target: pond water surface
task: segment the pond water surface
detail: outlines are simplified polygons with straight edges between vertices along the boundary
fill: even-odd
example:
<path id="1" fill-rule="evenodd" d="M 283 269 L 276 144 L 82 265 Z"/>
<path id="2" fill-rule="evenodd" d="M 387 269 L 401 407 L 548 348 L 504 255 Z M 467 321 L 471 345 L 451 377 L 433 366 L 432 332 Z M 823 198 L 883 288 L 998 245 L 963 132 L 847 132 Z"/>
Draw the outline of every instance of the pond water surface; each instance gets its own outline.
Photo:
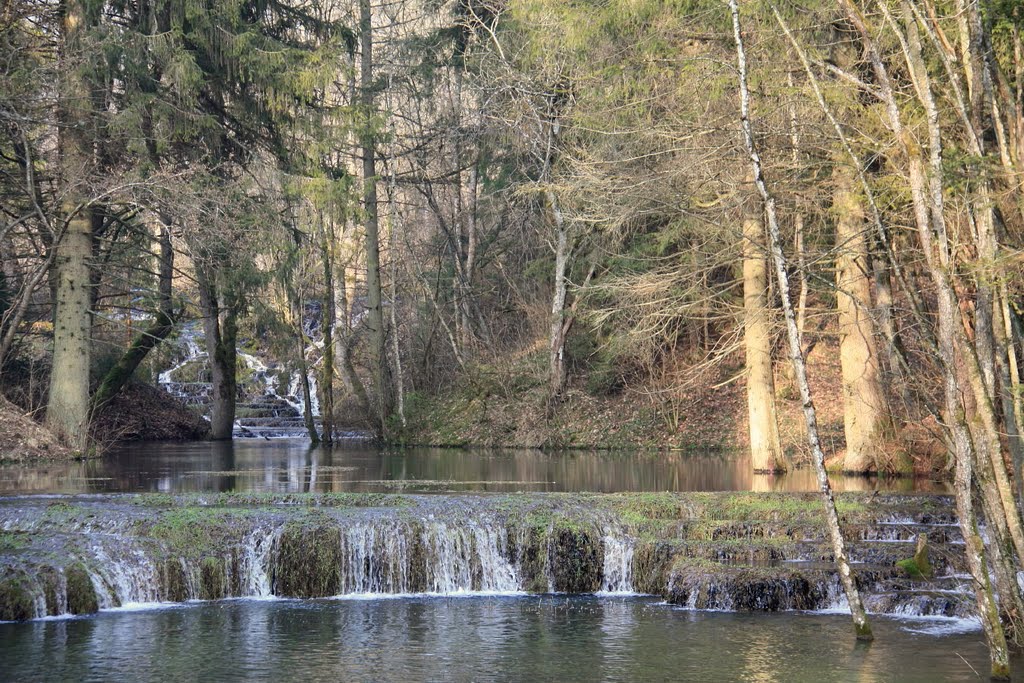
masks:
<path id="1" fill-rule="evenodd" d="M 92 618 L 0 625 L 0 678 L 5 680 L 262 681 L 801 681 L 919 682 L 980 680 L 975 671 L 986 672 L 987 656 L 981 632 L 962 630 L 963 623 L 944 620 L 875 620 L 876 641 L 869 646 L 856 645 L 848 616 L 804 613 L 738 614 L 683 611 L 648 598 L 542 597 L 490 597 L 450 598 L 411 598 L 362 600 L 270 601 L 238 600 L 136 611 L 105 612 Z"/>
<path id="2" fill-rule="evenodd" d="M 464 491 L 531 492 L 710 491 L 748 490 L 763 491 L 817 491 L 813 470 L 804 467 L 784 476 L 752 475 L 749 459 L 734 452 L 709 453 L 693 452 L 610 451 L 606 452 L 428 448 L 383 449 L 358 441 L 329 448 L 311 448 L 305 439 L 247 439 L 230 442 L 134 443 L 119 447 L 104 458 L 72 463 L 0 466 L 0 493 L 42 493 L 240 491 L 293 492 L 384 491 L 447 492 Z M 833 476 L 835 490 L 947 491 L 945 483 L 921 479 L 895 479 Z"/>

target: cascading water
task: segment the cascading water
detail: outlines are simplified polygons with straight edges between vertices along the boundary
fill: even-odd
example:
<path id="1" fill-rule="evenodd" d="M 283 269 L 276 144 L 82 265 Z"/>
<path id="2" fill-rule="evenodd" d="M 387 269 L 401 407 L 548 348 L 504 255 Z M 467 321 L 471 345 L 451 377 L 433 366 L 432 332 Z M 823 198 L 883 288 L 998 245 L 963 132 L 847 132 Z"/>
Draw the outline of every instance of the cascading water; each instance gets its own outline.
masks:
<path id="1" fill-rule="evenodd" d="M 291 373 L 285 393 L 281 393 L 279 385 L 282 368 L 275 364 L 268 364 L 255 355 L 239 349 L 236 354 L 248 371 L 239 384 L 241 392 L 237 406 L 238 416 L 235 425 L 235 437 L 263 436 L 268 437 L 301 435 L 305 433 L 305 426 L 302 418 L 305 407 L 300 372 Z M 163 389 L 190 405 L 208 410 L 212 395 L 203 330 L 200 323 L 193 321 L 183 325 L 178 336 L 178 353 L 175 364 L 158 374 L 158 383 Z M 319 405 L 315 373 L 309 371 L 309 378 L 311 395 L 310 408 L 314 418 L 319 418 Z M 316 351 L 322 349 L 323 341 L 315 341 L 306 348 L 307 361 L 312 368 Z M 316 324 L 309 324 L 311 332 Z"/>
<path id="2" fill-rule="evenodd" d="M 604 552 L 604 567 L 601 592 L 606 593 L 629 593 L 633 591 L 632 578 L 632 569 L 635 546 L 635 542 L 627 536 L 612 533 L 610 529 L 605 529 L 605 534 L 603 538 Z"/>
<path id="3" fill-rule="evenodd" d="M 410 594 L 449 595 L 478 594 L 513 594 L 542 590 L 566 580 L 559 573 L 578 571 L 578 567 L 556 563 L 558 534 L 551 531 L 530 537 L 519 524 L 483 513 L 464 521 L 426 515 L 361 514 L 356 517 L 318 518 L 309 524 L 288 523 L 272 516 L 242 516 L 223 528 L 232 530 L 220 545 L 200 552 L 188 542 L 191 532 L 178 522 L 152 523 L 144 512 L 131 509 L 82 524 L 69 524 L 70 533 L 57 535 L 66 547 L 67 564 L 48 572 L 29 574 L 27 566 L 0 566 L 0 577 L 16 575 L 32 597 L 25 619 L 71 613 L 70 605 L 94 603 L 96 608 L 107 609 L 146 603 L 228 598 L 383 596 Z M 633 540 L 608 529 L 602 539 L 595 531 L 593 541 L 603 549 L 604 564 L 592 568 L 599 575 L 600 592 L 627 594 L 634 592 L 630 581 Z M 45 512 L 5 521 L 19 532 L 46 537 L 50 526 Z M 70 566 L 88 576 L 87 596 L 63 576 Z M 139 528 L 153 528 L 149 536 L 137 537 Z M 72 539 L 89 538 L 83 545 Z"/>
<path id="4" fill-rule="evenodd" d="M 0 541 L 18 552 L 0 553 L 0 619 L 28 619 L 143 603 L 236 597 L 356 597 L 419 594 L 593 593 L 623 595 L 637 592 L 661 595 L 669 603 L 699 610 L 841 610 L 846 607 L 827 543 L 814 520 L 767 522 L 673 518 L 686 506 L 668 505 L 674 517 L 636 522 L 596 502 L 576 501 L 570 509 L 559 496 L 367 496 L 340 497 L 173 500 L 147 504 L 147 497 L 27 497 L 0 504 Z M 956 529 L 933 512 L 895 521 L 866 508 L 859 522 L 850 522 L 850 547 L 866 606 L 873 612 L 903 616 L 971 618 L 973 602 Z M 912 579 L 897 564 L 920 534 L 928 537 L 936 576 L 926 581 Z"/>
<path id="5" fill-rule="evenodd" d="M 509 557 L 504 529 L 473 523 L 462 526 L 427 521 L 416 525 L 393 524 L 359 524 L 341 530 L 340 594 L 389 594 L 422 593 L 448 594 L 472 592 L 507 593 L 522 591 L 519 573 Z"/>

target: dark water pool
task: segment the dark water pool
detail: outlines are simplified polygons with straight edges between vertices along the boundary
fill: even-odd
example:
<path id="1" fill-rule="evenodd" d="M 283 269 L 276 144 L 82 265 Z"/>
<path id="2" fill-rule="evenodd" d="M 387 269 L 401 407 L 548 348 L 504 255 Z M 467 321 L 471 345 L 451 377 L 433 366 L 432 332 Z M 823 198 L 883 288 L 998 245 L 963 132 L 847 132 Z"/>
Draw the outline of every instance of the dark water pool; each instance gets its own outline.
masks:
<path id="1" fill-rule="evenodd" d="M 138 443 L 123 446 L 103 458 L 79 463 L 0 466 L 0 493 L 175 492 L 200 491 L 265 491 L 269 492 L 392 491 L 442 492 L 457 491 L 581 491 L 604 492 L 633 491 L 711 491 L 722 490 L 811 491 L 817 488 L 812 470 L 803 469 L 784 476 L 752 475 L 749 460 L 733 452 L 708 454 L 685 452 L 543 452 L 536 450 L 441 449 L 382 449 L 359 442 L 330 448 L 311 448 L 306 440 L 246 440 L 230 442 Z M 836 490 L 946 491 L 945 484 L 926 480 L 899 479 L 893 480 L 836 476 L 832 479 Z"/>
<path id="2" fill-rule="evenodd" d="M 104 612 L 92 618 L 0 625 L 0 679 L 12 681 L 57 680 L 110 681 L 789 681 L 922 682 L 980 680 L 973 669 L 985 673 L 987 657 L 980 631 L 964 630 L 964 622 L 875 620 L 876 642 L 866 647 L 855 644 L 848 616 L 804 613 L 744 614 L 690 612 L 645 598 L 573 598 L 549 596 L 296 601 L 229 601 L 160 609 Z"/>

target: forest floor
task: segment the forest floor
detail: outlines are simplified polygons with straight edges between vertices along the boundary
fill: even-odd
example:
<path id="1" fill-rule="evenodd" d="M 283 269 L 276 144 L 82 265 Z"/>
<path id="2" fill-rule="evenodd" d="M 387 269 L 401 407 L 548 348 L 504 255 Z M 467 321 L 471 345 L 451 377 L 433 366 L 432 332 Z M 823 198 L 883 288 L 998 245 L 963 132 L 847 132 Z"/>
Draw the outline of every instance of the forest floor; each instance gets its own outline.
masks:
<path id="1" fill-rule="evenodd" d="M 0 460 L 19 462 L 41 459 L 71 458 L 72 452 L 60 444 L 56 436 L 48 429 L 37 422 L 19 406 L 0 396 Z"/>
<path id="2" fill-rule="evenodd" d="M 397 432 L 401 443 L 437 446 L 470 446 L 559 449 L 638 449 L 708 451 L 745 449 L 748 443 L 743 353 L 735 354 L 699 371 L 682 363 L 655 382 L 649 380 L 604 396 L 588 391 L 586 375 L 572 375 L 562 399 L 548 415 L 546 404 L 546 356 L 543 347 L 502 367 L 486 366 L 475 368 L 467 381 L 440 396 L 411 395 L 406 403 L 407 426 Z M 808 372 L 826 458 L 840 457 L 845 447 L 838 340 L 834 335 L 823 334 L 808 356 Z M 781 435 L 785 451 L 794 465 L 810 461 L 804 418 L 796 385 L 783 371 L 780 363 L 775 381 Z M 908 429 L 889 448 L 909 451 L 918 472 L 930 472 L 943 463 L 936 456 L 935 439 L 926 429 Z"/>
<path id="3" fill-rule="evenodd" d="M 177 399 L 158 388 L 139 382 L 132 382 L 111 401 L 91 425 L 92 438 L 99 452 L 120 441 L 179 441 L 204 439 L 208 431 L 208 423 L 196 412 Z M 61 444 L 57 437 L 41 421 L 42 409 L 34 411 L 5 398 L 3 389 L 11 387 L 0 387 L 0 461 L 18 462 L 43 459 L 66 459 L 75 457 L 75 453 Z M 24 394 L 11 392 L 13 398 L 25 398 Z"/>

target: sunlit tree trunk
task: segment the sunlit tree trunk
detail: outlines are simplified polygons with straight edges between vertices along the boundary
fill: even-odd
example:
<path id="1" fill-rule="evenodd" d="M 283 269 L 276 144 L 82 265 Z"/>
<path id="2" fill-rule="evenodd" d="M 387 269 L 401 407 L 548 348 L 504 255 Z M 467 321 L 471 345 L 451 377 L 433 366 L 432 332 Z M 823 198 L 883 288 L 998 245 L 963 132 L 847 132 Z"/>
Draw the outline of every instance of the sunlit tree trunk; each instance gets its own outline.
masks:
<path id="1" fill-rule="evenodd" d="M 746 388 L 748 412 L 748 425 L 752 466 L 755 473 L 783 472 L 786 468 L 778 426 L 773 372 L 772 351 L 773 343 L 767 297 L 768 286 L 767 253 L 762 224 L 751 202 L 746 202 L 743 218 L 743 282 L 744 304 L 744 343 L 746 362 Z"/>
<path id="2" fill-rule="evenodd" d="M 886 462 L 882 445 L 889 427 L 889 409 L 881 381 L 880 365 L 871 313 L 871 288 L 865 218 L 862 204 L 854 188 L 853 170 L 839 165 L 834 172 L 834 199 L 832 208 L 836 229 L 836 281 L 846 449 L 842 468 L 855 474 L 883 470 L 909 471 L 909 462 L 899 464 Z"/>
<path id="3" fill-rule="evenodd" d="M 337 304 L 335 309 L 339 317 L 339 323 L 336 328 L 335 335 L 335 365 L 346 391 L 350 396 L 354 396 L 364 414 L 369 415 L 372 411 L 365 388 L 355 369 L 352 357 L 352 349 L 355 338 L 355 333 L 349 305 L 348 292 L 348 284 L 346 280 L 346 268 L 342 266 L 335 281 L 337 295 Z"/>

